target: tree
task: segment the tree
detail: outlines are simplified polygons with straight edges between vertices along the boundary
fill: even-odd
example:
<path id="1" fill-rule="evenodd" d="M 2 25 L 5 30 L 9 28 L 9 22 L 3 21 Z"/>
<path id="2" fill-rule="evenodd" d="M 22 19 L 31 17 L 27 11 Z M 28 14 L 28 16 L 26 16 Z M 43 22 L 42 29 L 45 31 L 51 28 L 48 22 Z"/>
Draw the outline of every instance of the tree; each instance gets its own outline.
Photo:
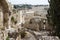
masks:
<path id="1" fill-rule="evenodd" d="M 15 10 L 16 9 L 19 8 L 23 9 L 27 8 L 28 9 L 32 9 L 31 5 L 32 6 L 33 5 L 26 4 L 22 4 L 24 5 L 19 6 L 21 5 L 14 5 Z"/>
<path id="2" fill-rule="evenodd" d="M 53 27 L 54 25 L 55 32 L 54 36 L 55 35 L 59 37 L 60 37 L 60 0 L 50 0 L 49 3 L 50 3 L 50 7 L 48 11 L 48 15 L 50 16 L 47 17 L 49 21 L 52 21 Z"/>
<path id="3" fill-rule="evenodd" d="M 9 37 L 7 37 L 6 40 L 9 40 Z"/>
<path id="4" fill-rule="evenodd" d="M 15 21 L 15 20 L 13 16 L 11 18 L 12 23 L 13 22 Z"/>

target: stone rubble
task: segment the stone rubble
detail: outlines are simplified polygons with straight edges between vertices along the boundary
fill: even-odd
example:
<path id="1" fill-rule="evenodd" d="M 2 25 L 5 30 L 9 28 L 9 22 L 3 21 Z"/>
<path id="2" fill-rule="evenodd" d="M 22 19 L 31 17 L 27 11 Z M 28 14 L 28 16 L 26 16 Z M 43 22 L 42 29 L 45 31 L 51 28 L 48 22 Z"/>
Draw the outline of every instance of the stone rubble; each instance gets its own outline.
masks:
<path id="1" fill-rule="evenodd" d="M 37 34 L 34 34 L 38 37 L 37 38 L 32 34 L 28 32 L 27 33 L 26 37 L 22 39 L 19 37 L 18 36 L 16 40 L 38 40 L 36 39 L 41 40 L 60 40 L 57 36 L 47 36 L 43 35 L 45 36 L 39 35 L 39 33 L 42 34 L 39 32 L 34 32 Z M 0 29 L 0 40 L 4 40 L 2 39 L 6 40 L 7 35 L 6 31 L 4 31 L 5 35 L 5 37 L 2 31 Z M 8 39 L 10 40 L 14 40 L 16 39 L 10 38 Z M 45 33 L 45 32 L 44 31 L 44 33 Z"/>

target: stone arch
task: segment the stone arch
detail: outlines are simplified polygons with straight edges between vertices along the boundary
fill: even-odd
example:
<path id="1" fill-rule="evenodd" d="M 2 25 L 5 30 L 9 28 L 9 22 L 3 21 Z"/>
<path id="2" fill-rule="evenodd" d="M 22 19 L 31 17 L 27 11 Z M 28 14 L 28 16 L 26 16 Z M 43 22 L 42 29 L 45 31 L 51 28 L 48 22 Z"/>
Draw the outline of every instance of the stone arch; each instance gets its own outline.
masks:
<path id="1" fill-rule="evenodd" d="M 0 0 L 0 5 L 2 9 L 3 15 L 3 25 L 4 27 L 8 27 L 8 20 L 9 12 L 9 8 L 8 4 L 6 0 Z"/>

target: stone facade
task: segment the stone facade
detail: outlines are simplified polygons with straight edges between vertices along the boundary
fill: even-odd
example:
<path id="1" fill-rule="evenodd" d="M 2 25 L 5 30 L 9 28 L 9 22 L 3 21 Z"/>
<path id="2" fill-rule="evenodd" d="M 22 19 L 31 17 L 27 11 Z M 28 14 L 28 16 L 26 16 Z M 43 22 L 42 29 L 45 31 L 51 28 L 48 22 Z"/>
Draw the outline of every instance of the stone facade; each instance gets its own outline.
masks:
<path id="1" fill-rule="evenodd" d="M 34 11 L 28 10 L 27 11 L 26 10 L 24 14 L 23 12 L 23 15 L 25 22 L 30 21 L 30 20 L 34 15 Z"/>

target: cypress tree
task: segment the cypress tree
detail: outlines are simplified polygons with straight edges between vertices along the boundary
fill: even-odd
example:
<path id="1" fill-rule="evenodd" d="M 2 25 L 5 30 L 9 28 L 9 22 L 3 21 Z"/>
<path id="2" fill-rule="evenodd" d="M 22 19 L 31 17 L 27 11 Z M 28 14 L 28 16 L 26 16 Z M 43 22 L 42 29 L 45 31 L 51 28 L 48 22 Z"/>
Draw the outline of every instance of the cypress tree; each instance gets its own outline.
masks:
<path id="1" fill-rule="evenodd" d="M 48 13 L 49 17 L 47 17 L 49 21 L 51 20 L 54 28 L 55 30 L 55 34 L 53 35 L 60 37 L 60 0 L 50 0 L 49 3 L 50 3 L 50 7 L 48 11 Z"/>

